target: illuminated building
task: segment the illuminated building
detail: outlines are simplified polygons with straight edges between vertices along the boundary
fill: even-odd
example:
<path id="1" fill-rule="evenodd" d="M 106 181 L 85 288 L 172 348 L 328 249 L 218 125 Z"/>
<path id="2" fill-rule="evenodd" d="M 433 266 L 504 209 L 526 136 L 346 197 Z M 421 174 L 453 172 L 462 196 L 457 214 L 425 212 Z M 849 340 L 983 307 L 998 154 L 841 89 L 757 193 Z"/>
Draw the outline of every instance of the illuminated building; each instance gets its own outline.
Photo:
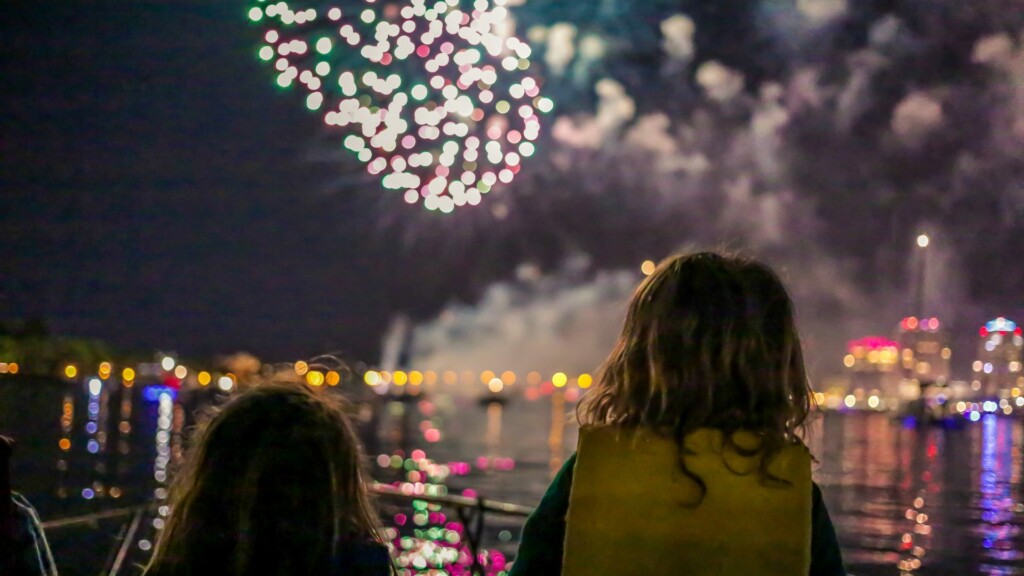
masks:
<path id="1" fill-rule="evenodd" d="M 869 407 L 878 408 L 878 396 L 889 397 L 896 395 L 900 377 L 898 368 L 899 356 L 899 344 L 884 337 L 870 336 L 849 342 L 848 353 L 844 359 L 844 364 L 849 374 L 851 389 L 869 392 L 874 399 L 873 403 L 869 398 Z"/>
<path id="2" fill-rule="evenodd" d="M 899 326 L 897 337 L 900 351 L 900 377 L 907 382 L 915 382 L 924 387 L 935 384 L 944 386 L 950 377 L 950 361 L 952 353 L 949 344 L 948 334 L 940 330 L 940 321 L 936 318 L 923 318 L 909 317 L 902 320 Z"/>
<path id="3" fill-rule="evenodd" d="M 1024 336 L 1021 328 L 1008 319 L 1000 317 L 987 323 L 979 331 L 980 339 L 977 357 L 972 366 L 972 388 L 988 396 L 1005 395 L 1006 391 L 1015 389 L 1013 396 L 1021 396 L 1020 388 L 1024 386 L 1024 376 L 1022 372 L 1022 349 L 1024 349 Z"/>

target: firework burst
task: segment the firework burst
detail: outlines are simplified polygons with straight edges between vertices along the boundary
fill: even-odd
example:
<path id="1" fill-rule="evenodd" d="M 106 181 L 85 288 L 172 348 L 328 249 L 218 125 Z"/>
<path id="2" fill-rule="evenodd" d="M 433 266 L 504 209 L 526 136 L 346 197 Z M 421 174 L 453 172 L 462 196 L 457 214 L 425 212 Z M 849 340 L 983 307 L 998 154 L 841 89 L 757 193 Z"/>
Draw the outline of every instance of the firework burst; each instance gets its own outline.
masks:
<path id="1" fill-rule="evenodd" d="M 486 193 L 513 181 L 526 158 L 534 155 L 541 128 L 540 116 L 553 110 L 553 101 L 541 95 L 541 81 L 529 74 L 531 47 L 512 34 L 512 22 L 502 0 L 463 0 L 392 2 L 369 0 L 344 7 L 296 7 L 284 2 L 269 3 L 261 0 L 249 9 L 249 19 L 264 26 L 259 58 L 275 69 L 279 87 L 303 90 L 307 108 L 322 114 L 325 124 L 345 130 L 344 147 L 362 161 L 370 174 L 379 177 L 384 188 L 401 192 L 406 202 L 450 214 L 456 207 L 478 205 Z"/>

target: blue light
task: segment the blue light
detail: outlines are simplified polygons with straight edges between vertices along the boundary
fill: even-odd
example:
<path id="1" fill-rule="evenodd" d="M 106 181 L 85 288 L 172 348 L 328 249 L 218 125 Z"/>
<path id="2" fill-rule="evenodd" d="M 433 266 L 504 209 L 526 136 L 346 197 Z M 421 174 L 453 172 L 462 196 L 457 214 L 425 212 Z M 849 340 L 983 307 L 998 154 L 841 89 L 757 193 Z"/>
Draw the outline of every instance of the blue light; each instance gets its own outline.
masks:
<path id="1" fill-rule="evenodd" d="M 92 500 L 95 495 L 94 491 L 90 488 L 86 488 L 82 490 L 82 497 L 87 500 Z"/>
<path id="2" fill-rule="evenodd" d="M 85 428 L 87 433 L 90 434 L 95 434 L 98 428 L 97 424 L 94 422 L 90 422 L 86 424 Z"/>
<path id="3" fill-rule="evenodd" d="M 1011 332 L 1015 331 L 1017 327 L 1016 322 L 1001 317 L 986 323 L 985 327 L 988 332 Z"/>
<path id="4" fill-rule="evenodd" d="M 167 394 L 172 400 L 176 399 L 177 393 L 175 389 L 165 386 L 153 385 L 155 386 L 149 386 L 144 389 L 143 394 L 144 399 L 149 402 L 158 402 L 161 395 Z"/>
<path id="5" fill-rule="evenodd" d="M 90 440 L 87 445 L 87 450 L 91 453 L 96 454 L 99 450 L 99 443 L 95 440 Z"/>

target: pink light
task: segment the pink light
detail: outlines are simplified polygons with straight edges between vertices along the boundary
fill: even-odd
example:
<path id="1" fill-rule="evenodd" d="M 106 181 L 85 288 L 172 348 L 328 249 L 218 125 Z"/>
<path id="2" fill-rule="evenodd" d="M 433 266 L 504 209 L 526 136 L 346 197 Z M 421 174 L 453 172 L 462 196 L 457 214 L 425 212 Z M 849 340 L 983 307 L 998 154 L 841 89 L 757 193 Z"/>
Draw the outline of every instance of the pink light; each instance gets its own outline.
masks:
<path id="1" fill-rule="evenodd" d="M 892 348 L 899 348 L 899 344 L 884 337 L 874 336 L 870 336 L 864 338 L 848 342 L 848 348 L 851 352 L 856 348 L 861 348 L 869 351 L 874 350 L 882 350 Z"/>
<path id="2" fill-rule="evenodd" d="M 427 45 L 422 45 L 417 48 L 416 52 L 419 57 L 426 58 L 430 53 L 430 49 Z"/>

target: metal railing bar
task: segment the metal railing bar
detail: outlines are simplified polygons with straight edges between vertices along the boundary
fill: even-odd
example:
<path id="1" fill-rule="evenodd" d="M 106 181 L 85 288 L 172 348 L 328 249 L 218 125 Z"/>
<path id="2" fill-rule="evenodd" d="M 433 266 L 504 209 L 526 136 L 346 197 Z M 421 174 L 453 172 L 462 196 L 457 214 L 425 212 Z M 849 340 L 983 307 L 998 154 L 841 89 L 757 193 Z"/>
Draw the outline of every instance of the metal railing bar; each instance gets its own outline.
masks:
<path id="1" fill-rule="evenodd" d="M 144 516 L 145 516 L 146 509 L 138 509 L 127 532 L 122 540 L 115 559 L 110 568 L 107 576 L 116 576 L 119 574 L 129 550 L 135 541 L 135 535 Z"/>
<path id="2" fill-rule="evenodd" d="M 44 530 L 53 530 L 80 525 L 92 524 L 98 521 L 129 516 L 141 510 L 151 509 L 151 505 L 118 508 L 89 514 L 69 517 L 46 521 L 41 523 Z"/>
<path id="3" fill-rule="evenodd" d="M 458 508 L 465 508 L 497 513 L 510 516 L 527 517 L 535 510 L 530 507 L 478 498 L 453 495 L 435 496 L 408 494 L 393 486 L 385 484 L 373 484 L 370 491 L 379 496 L 384 496 L 411 501 L 418 500 L 436 504 L 446 505 Z"/>
<path id="4" fill-rule="evenodd" d="M 400 489 L 390 485 L 375 483 L 369 487 L 372 493 L 379 496 L 409 501 L 420 500 L 429 503 L 496 513 L 508 516 L 527 517 L 533 512 L 533 508 L 519 505 L 471 497 L 452 495 L 438 496 L 407 494 Z M 42 527 L 46 530 L 53 530 L 85 524 L 90 524 L 103 520 L 130 516 L 139 511 L 153 508 L 152 504 L 146 505 L 119 508 L 88 514 L 57 519 L 42 522 Z"/>

